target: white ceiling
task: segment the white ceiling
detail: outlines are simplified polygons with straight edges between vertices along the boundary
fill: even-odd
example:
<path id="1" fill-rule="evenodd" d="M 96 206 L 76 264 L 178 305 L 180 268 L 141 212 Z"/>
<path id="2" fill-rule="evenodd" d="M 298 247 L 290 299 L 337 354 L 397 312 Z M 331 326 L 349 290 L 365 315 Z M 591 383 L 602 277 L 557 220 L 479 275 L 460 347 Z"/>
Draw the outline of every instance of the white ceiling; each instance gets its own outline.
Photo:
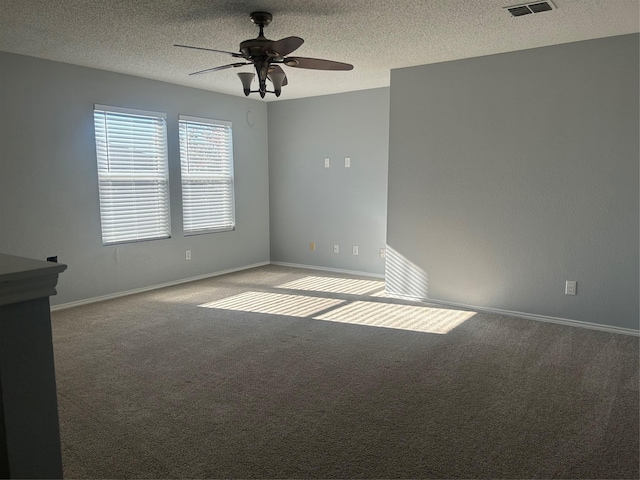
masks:
<path id="1" fill-rule="evenodd" d="M 316 71 L 284 67 L 289 80 L 280 100 L 388 86 L 391 69 L 505 52 L 636 32 L 640 30 L 640 0 L 553 0 L 556 10 L 514 18 L 503 7 L 523 3 L 518 0 L 232 0 L 0 0 L 0 50 L 123 73 L 235 95 L 243 95 L 237 72 L 250 70 L 246 67 L 190 77 L 188 73 L 237 61 L 224 54 L 176 48 L 173 44 L 185 44 L 236 52 L 242 40 L 257 37 L 258 30 L 249 19 L 249 12 L 259 10 L 272 12 L 274 19 L 264 34 L 273 41 L 289 36 L 301 36 L 306 42 L 292 55 L 327 59 L 354 64 L 354 70 L 347 72 Z M 276 100 L 272 94 L 265 100 Z"/>

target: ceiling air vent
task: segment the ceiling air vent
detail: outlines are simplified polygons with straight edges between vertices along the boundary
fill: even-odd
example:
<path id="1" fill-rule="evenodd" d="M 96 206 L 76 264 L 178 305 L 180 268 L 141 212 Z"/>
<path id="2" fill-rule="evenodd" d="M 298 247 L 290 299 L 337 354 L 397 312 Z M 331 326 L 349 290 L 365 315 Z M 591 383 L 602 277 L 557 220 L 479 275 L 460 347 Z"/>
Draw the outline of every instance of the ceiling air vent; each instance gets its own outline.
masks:
<path id="1" fill-rule="evenodd" d="M 548 11 L 555 9 L 555 7 L 551 1 L 552 0 L 545 0 L 547 1 L 515 5 L 511 6 L 505 8 L 512 16 L 517 17 L 526 15 L 534 13 L 538 13 Z"/>

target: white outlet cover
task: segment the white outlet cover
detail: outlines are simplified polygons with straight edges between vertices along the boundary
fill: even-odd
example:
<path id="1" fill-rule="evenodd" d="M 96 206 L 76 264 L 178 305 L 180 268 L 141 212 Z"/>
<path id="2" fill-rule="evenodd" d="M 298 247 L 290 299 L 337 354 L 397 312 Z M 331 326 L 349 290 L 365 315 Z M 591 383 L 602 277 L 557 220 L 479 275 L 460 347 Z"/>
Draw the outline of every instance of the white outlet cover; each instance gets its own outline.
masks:
<path id="1" fill-rule="evenodd" d="M 576 295 L 577 293 L 577 282 L 575 281 L 566 281 L 565 288 L 565 294 L 568 295 Z"/>
<path id="2" fill-rule="evenodd" d="M 326 168 L 330 168 L 330 159 L 331 158 L 327 157 L 325 158 L 324 159 L 324 167 Z"/>
<path id="3" fill-rule="evenodd" d="M 351 158 L 349 157 L 345 157 L 344 160 L 345 164 L 345 168 L 350 168 L 351 164 Z"/>
<path id="4" fill-rule="evenodd" d="M 338 244 L 334 244 L 333 249 L 334 253 L 339 253 L 339 246 Z"/>
<path id="5" fill-rule="evenodd" d="M 356 245 L 355 244 L 352 248 L 352 254 L 354 255 L 358 255 L 359 253 L 359 247 Z"/>

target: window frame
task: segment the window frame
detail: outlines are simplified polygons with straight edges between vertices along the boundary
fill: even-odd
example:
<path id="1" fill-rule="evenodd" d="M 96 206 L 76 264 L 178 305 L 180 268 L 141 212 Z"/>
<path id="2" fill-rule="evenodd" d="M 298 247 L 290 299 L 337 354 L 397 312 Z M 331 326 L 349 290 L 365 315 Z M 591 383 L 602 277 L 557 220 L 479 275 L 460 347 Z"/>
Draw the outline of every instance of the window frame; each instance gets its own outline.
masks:
<path id="1" fill-rule="evenodd" d="M 166 113 L 94 104 L 94 136 L 96 144 L 96 155 L 102 243 L 106 246 L 171 238 L 171 213 Z M 129 118 L 129 144 L 126 138 L 126 122 Z M 116 136 L 117 140 L 110 141 L 110 131 Z M 129 153 L 124 152 L 128 147 Z"/>
<path id="2" fill-rule="evenodd" d="M 232 231 L 236 228 L 235 205 L 235 186 L 234 163 L 233 132 L 232 122 L 223 120 L 183 115 L 179 115 L 178 124 L 181 180 L 183 236 L 189 236 Z M 201 131 L 208 126 L 212 126 L 212 133 L 223 131 L 227 132 L 224 139 L 225 145 L 221 151 L 227 152 L 227 156 L 214 154 L 214 156 L 207 159 L 208 162 L 225 161 L 222 167 L 208 164 L 210 170 L 220 169 L 218 173 L 208 173 L 204 172 L 192 173 L 189 170 L 192 160 L 188 141 L 190 125 L 198 126 Z M 206 220 L 207 215 L 203 213 L 197 215 L 191 210 L 190 203 L 191 198 L 187 196 L 192 186 L 204 184 L 210 185 L 223 184 L 228 185 L 228 194 L 220 201 L 219 193 L 209 191 L 201 194 L 201 198 L 208 196 L 209 200 L 219 209 L 225 209 L 221 214 L 218 210 L 215 215 L 227 220 L 198 227 L 194 225 L 196 221 L 202 222 Z M 210 145 L 206 148 L 213 150 L 214 145 Z M 209 220 L 211 220 L 211 212 L 209 212 Z M 218 202 L 213 198 L 218 196 Z M 200 160 L 204 159 L 200 155 Z"/>

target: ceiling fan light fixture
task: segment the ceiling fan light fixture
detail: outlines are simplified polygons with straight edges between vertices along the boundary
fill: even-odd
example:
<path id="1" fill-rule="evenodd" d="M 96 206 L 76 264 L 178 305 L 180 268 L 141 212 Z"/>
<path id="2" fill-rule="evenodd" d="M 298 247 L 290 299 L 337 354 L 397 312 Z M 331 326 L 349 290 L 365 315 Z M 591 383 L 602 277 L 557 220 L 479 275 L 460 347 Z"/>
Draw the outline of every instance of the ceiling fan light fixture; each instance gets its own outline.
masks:
<path id="1" fill-rule="evenodd" d="M 245 96 L 248 96 L 251 92 L 251 84 L 256 74 L 252 72 L 240 72 L 237 74 L 241 81 L 243 85 L 243 89 Z"/>
<path id="2" fill-rule="evenodd" d="M 271 81 L 274 87 L 274 92 L 277 97 L 281 96 L 280 95 L 283 82 L 286 77 L 285 73 L 283 72 L 273 72 L 269 74 L 269 78 Z"/>

